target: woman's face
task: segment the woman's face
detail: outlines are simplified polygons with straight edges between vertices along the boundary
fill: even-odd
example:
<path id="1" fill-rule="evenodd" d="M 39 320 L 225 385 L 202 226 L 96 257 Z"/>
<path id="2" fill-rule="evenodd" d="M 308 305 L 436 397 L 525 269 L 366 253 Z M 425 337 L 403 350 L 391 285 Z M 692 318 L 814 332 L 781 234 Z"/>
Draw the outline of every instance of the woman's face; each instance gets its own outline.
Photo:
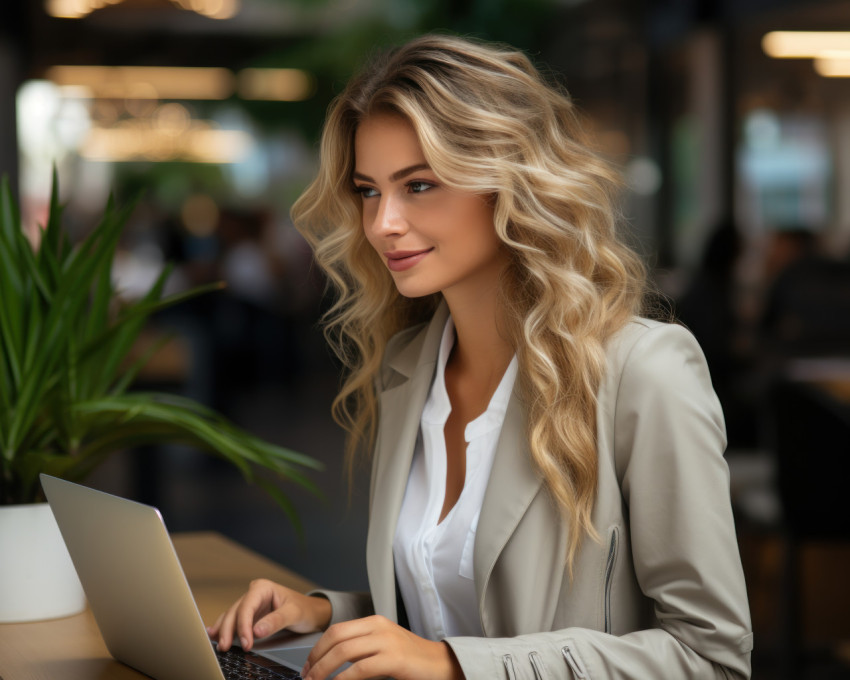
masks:
<path id="1" fill-rule="evenodd" d="M 494 288 L 508 258 L 494 229 L 492 208 L 483 196 L 451 189 L 442 184 L 428 165 L 413 127 L 402 117 L 390 114 L 376 114 L 363 121 L 358 127 L 355 138 L 355 168 L 353 179 L 356 191 L 361 195 L 363 228 L 366 236 L 389 270 L 400 293 L 407 297 L 419 297 L 441 291 L 452 303 L 452 296 L 465 295 L 474 297 Z"/>

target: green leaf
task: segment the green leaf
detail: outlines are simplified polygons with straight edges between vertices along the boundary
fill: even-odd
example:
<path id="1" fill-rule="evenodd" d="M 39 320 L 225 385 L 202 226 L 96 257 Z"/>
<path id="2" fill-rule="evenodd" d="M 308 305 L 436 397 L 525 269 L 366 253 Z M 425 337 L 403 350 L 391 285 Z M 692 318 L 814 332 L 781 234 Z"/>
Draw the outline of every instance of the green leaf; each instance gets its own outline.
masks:
<path id="1" fill-rule="evenodd" d="M 59 201 L 59 193 L 58 174 L 55 165 L 52 171 L 52 180 L 51 195 L 49 205 L 48 220 L 42 233 L 42 241 L 43 247 L 40 249 L 42 253 L 56 254 L 61 257 L 63 250 L 62 246 L 63 238 L 63 230 L 61 224 L 62 213 L 63 209 Z"/>
<path id="2" fill-rule="evenodd" d="M 11 390 L 15 390 L 21 379 L 23 343 L 22 332 L 23 323 L 22 319 L 25 302 L 23 273 L 21 269 L 20 240 L 25 238 L 21 230 L 18 214 L 15 208 L 8 181 L 4 176 L 0 189 L 0 341 L 4 347 L 3 366 L 7 379 L 3 384 L 8 384 Z"/>
<path id="3" fill-rule="evenodd" d="M 166 267 L 160 274 L 148 293 L 137 303 L 130 308 L 139 312 L 135 314 L 120 315 L 111 328 L 111 332 L 103 337 L 108 340 L 101 347 L 98 353 L 100 368 L 100 379 L 94 390 L 101 393 L 108 390 L 115 381 L 118 371 L 127 355 L 137 341 L 147 320 L 155 307 L 152 303 L 156 303 L 160 297 L 167 278 L 170 274 L 172 267 Z"/>

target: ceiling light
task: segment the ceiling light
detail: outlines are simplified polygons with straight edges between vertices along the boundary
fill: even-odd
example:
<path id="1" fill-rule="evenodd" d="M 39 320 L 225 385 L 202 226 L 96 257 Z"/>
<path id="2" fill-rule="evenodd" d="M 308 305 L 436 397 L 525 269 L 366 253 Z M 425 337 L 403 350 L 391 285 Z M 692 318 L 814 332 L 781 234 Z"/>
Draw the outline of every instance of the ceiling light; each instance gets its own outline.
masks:
<path id="1" fill-rule="evenodd" d="M 252 144 L 251 136 L 242 131 L 193 127 L 176 136 L 169 130 L 129 126 L 121 128 L 93 128 L 80 149 L 80 155 L 89 160 L 115 162 L 140 161 L 183 161 L 199 163 L 232 163 L 241 161 L 250 151 Z"/>
<path id="2" fill-rule="evenodd" d="M 833 51 L 850 51 L 850 32 L 824 31 L 775 31 L 766 34 L 762 40 L 762 48 L 767 55 L 774 58 L 808 58 L 821 56 L 824 52 Z"/>
<path id="3" fill-rule="evenodd" d="M 44 0 L 45 12 L 52 17 L 67 19 L 80 19 L 108 5 L 120 4 L 124 0 Z M 212 19 L 229 19 L 235 16 L 240 10 L 240 0 L 171 0 L 172 4 L 182 9 L 188 10 Z"/>
<path id="4" fill-rule="evenodd" d="M 183 9 L 189 10 L 213 19 L 229 19 L 235 16 L 239 12 L 240 6 L 239 0 L 171 0 L 173 4 Z"/>
<path id="5" fill-rule="evenodd" d="M 821 58 L 815 59 L 814 66 L 818 74 L 825 77 L 850 77 L 850 52 L 848 56 L 840 58 Z"/>

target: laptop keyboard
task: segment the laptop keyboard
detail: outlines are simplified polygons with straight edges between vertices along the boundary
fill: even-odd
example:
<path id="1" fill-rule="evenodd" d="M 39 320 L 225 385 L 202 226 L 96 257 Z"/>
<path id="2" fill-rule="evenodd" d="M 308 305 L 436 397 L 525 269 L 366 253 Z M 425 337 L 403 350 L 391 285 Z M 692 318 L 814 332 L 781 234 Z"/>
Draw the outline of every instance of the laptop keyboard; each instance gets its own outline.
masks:
<path id="1" fill-rule="evenodd" d="M 226 652 L 216 651 L 219 662 L 224 675 L 227 680 L 300 680 L 301 677 L 299 673 L 262 656 L 236 648 L 232 648 Z"/>

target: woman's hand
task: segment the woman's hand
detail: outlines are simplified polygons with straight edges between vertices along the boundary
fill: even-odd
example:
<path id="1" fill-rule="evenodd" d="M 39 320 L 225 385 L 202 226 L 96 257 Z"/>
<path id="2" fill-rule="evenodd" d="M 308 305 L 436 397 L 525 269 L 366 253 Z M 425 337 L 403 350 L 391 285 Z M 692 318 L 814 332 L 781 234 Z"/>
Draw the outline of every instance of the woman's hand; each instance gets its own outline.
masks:
<path id="1" fill-rule="evenodd" d="M 337 680 L 363 680 L 370 678 L 389 676 L 398 680 L 461 680 L 464 676 L 452 651 L 446 643 L 431 641 L 421 638 L 380 615 L 334 624 L 326 631 L 313 648 L 301 673 L 304 680 L 323 680 L 345 662 L 353 664 L 337 676 Z"/>
<path id="2" fill-rule="evenodd" d="M 248 591 L 207 629 L 209 636 L 218 642 L 219 649 L 226 651 L 230 648 L 234 637 L 239 637 L 242 648 L 247 651 L 251 649 L 255 638 L 265 637 L 285 628 L 298 633 L 307 633 L 322 630 L 328 626 L 331 616 L 331 603 L 324 598 L 307 596 L 268 580 L 260 579 L 251 582 Z"/>

